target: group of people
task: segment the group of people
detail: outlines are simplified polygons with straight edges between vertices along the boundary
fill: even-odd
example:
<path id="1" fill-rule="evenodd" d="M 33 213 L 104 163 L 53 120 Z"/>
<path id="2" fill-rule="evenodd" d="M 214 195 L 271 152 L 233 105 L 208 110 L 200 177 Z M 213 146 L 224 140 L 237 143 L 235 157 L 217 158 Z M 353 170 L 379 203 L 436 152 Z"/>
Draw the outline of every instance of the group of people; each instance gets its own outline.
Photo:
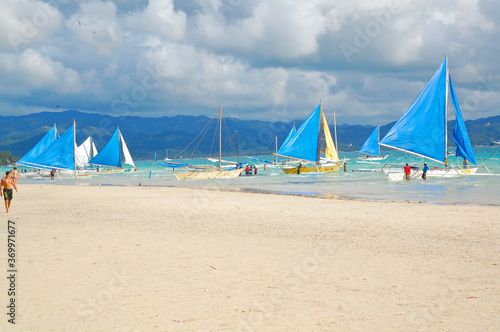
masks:
<path id="1" fill-rule="evenodd" d="M 18 171 L 16 167 L 14 167 L 13 171 L 7 171 L 5 177 L 1 179 L 0 188 L 0 196 L 4 197 L 6 212 L 9 213 L 10 211 L 11 202 L 13 198 L 13 188 L 18 192 L 17 183 L 18 175 L 19 175 Z"/>
<path id="2" fill-rule="evenodd" d="M 248 175 L 252 175 L 252 173 L 255 175 L 257 175 L 257 170 L 258 170 L 256 166 L 251 165 L 247 165 L 245 169 L 245 174 Z"/>
<path id="3" fill-rule="evenodd" d="M 411 175 L 411 169 L 412 167 L 408 165 L 408 163 L 405 164 L 404 169 L 407 182 L 408 180 L 409 182 Z M 430 168 L 424 161 L 424 166 L 422 170 L 422 179 L 426 180 L 427 174 Z M 469 160 L 465 159 L 463 161 L 463 166 L 464 168 L 468 168 L 468 161 Z M 447 159 L 446 157 L 445 162 L 446 162 L 445 167 L 447 167 Z"/>
<path id="4" fill-rule="evenodd" d="M 411 169 L 412 167 L 408 165 L 408 163 L 407 162 L 404 168 L 406 179 L 408 181 L 410 180 L 411 174 Z M 428 167 L 427 163 L 424 162 L 424 166 L 422 170 L 423 171 L 422 175 L 422 179 L 426 180 L 427 173 L 430 168 Z"/>

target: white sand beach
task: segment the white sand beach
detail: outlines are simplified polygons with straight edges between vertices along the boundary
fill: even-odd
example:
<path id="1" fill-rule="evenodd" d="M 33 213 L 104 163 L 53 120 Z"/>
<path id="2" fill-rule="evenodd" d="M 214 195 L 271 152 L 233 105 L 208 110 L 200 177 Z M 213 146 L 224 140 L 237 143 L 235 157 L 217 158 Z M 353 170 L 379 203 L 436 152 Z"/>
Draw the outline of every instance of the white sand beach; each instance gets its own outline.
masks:
<path id="1" fill-rule="evenodd" d="M 0 302 L 4 312 L 0 321 L 0 331 L 473 331 L 496 331 L 500 325 L 500 207 L 361 201 L 176 188 L 66 186 L 45 184 L 18 185 L 9 215 L 2 210 L 0 236 L 0 260 L 3 275 L 0 285 Z M 16 325 L 8 324 L 7 220 L 14 221 L 16 226 Z"/>

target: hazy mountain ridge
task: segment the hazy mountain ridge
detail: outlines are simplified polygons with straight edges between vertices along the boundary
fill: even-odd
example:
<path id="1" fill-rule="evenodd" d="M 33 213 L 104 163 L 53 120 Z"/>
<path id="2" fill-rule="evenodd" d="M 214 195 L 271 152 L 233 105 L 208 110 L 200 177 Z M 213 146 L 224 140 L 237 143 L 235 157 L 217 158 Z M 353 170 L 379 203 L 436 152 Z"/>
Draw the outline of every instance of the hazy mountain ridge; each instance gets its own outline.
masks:
<path id="1" fill-rule="evenodd" d="M 179 115 L 173 117 L 147 118 L 135 116 L 125 116 L 115 117 L 94 113 L 86 113 L 70 110 L 61 112 L 45 112 L 19 116 L 0 117 L 0 150 L 10 151 L 13 156 L 21 157 L 35 145 L 55 123 L 61 134 L 70 127 L 75 118 L 79 132 L 77 136 L 78 144 L 91 134 L 98 148 L 102 149 L 113 133 L 118 124 L 134 159 L 151 159 L 156 151 L 159 158 L 164 158 L 168 149 L 170 158 L 174 157 L 185 148 L 203 130 L 210 120 L 208 117 Z M 224 142 L 238 130 L 238 155 L 257 155 L 263 153 L 271 154 L 275 149 L 274 136 L 278 136 L 278 147 L 283 142 L 294 123 L 298 126 L 304 121 L 298 120 L 285 123 L 254 120 L 241 120 L 233 118 L 224 118 L 222 130 Z M 491 139 L 500 139 L 500 116 L 465 121 L 473 147 L 474 145 L 488 145 Z M 341 124 L 336 127 L 340 151 L 354 151 L 360 148 L 375 126 Z M 215 131 L 216 119 L 212 119 L 211 128 L 199 145 L 194 156 L 214 155 L 218 150 L 218 142 Z M 448 125 L 449 145 L 453 146 L 451 135 L 455 121 L 450 121 Z M 381 126 L 381 138 L 393 126 L 393 122 Z M 233 148 L 225 148 L 225 155 L 236 155 L 235 142 L 233 135 Z M 189 157 L 198 142 L 194 142 L 192 147 L 182 153 L 183 157 Z M 333 135 L 333 127 L 330 123 Z"/>

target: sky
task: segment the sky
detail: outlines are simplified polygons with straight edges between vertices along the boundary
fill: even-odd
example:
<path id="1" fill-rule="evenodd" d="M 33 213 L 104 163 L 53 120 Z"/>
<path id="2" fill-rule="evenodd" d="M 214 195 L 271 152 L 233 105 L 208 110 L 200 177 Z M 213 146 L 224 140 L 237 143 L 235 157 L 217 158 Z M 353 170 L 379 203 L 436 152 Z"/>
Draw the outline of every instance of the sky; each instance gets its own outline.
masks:
<path id="1" fill-rule="evenodd" d="M 33 0 L 1 0 L 0 5 L 0 115 L 21 115 L 44 111 L 78 110 L 112 115 L 132 115 L 148 117 L 173 116 L 178 114 L 211 116 L 222 105 L 225 116 L 270 121 L 289 121 L 306 118 L 321 100 L 325 112 L 336 112 L 337 123 L 373 125 L 396 121 L 412 103 L 448 54 L 449 68 L 464 118 L 471 119 L 499 115 L 500 93 L 500 1 L 463 0 L 451 1 L 437 0 L 406 1 L 400 0 L 314 0 L 306 1 L 284 0 L 118 0 L 111 1 Z"/>

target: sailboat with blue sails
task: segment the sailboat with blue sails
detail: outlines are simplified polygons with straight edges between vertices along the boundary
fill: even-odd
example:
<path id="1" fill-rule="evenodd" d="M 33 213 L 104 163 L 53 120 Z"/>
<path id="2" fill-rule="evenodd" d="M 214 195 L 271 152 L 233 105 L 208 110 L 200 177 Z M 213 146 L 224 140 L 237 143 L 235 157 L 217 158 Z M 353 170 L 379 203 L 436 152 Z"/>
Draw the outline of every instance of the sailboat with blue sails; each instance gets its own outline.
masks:
<path id="1" fill-rule="evenodd" d="M 17 165 L 31 167 L 36 167 L 32 165 L 39 163 L 38 162 L 37 157 L 54 142 L 60 137 L 55 124 L 42 138 L 36 145 L 17 162 Z"/>
<path id="2" fill-rule="evenodd" d="M 279 156 L 290 158 L 299 161 L 299 165 L 281 168 L 287 174 L 297 174 L 309 172 L 315 172 L 322 173 L 338 171 L 340 164 L 337 151 L 334 143 L 320 102 L 316 109 L 313 111 L 305 121 L 295 132 L 291 131 L 280 148 L 275 154 Z M 325 159 L 320 158 L 322 133 L 324 133 L 325 145 Z"/>
<path id="3" fill-rule="evenodd" d="M 37 145 L 28 152 L 18 163 L 19 165 L 26 166 L 43 170 L 56 170 L 59 176 L 67 175 L 68 176 L 87 176 L 92 173 L 81 169 L 83 165 L 80 158 L 78 147 L 76 143 L 76 123 L 73 119 L 73 125 L 65 131 L 63 135 L 59 136 L 55 125 L 40 141 Z"/>
<path id="4" fill-rule="evenodd" d="M 456 156 L 464 158 L 470 163 L 477 165 L 476 161 L 455 92 L 447 64 L 447 56 L 444 61 L 429 82 L 409 108 L 378 144 L 382 146 L 402 151 L 446 165 L 444 168 L 430 169 L 426 176 L 451 176 L 469 174 L 474 174 L 479 167 L 468 167 L 454 166 L 448 167 L 447 134 L 447 118 L 448 96 L 450 96 L 455 113 L 455 124 L 452 137 L 456 144 Z M 383 169 L 390 180 L 403 180 L 403 167 L 390 167 Z M 421 170 L 415 167 L 412 173 L 412 177 L 420 176 Z"/>
<path id="5" fill-rule="evenodd" d="M 359 150 L 357 151 L 362 153 L 366 153 L 369 155 L 366 157 L 359 157 L 357 162 L 374 162 L 384 160 L 388 158 L 388 154 L 381 156 L 379 143 L 380 139 L 380 127 L 379 125 L 375 128 Z"/>
<path id="6" fill-rule="evenodd" d="M 119 128 L 118 126 L 114 133 L 104 148 L 93 158 L 89 162 L 89 164 L 99 166 L 106 166 L 111 167 L 111 169 L 107 169 L 99 172 L 104 173 L 114 173 L 127 171 L 136 170 L 135 164 Z M 130 169 L 127 169 L 122 166 L 127 165 L 134 167 Z M 123 163 L 122 160 L 121 155 L 123 155 Z"/>

